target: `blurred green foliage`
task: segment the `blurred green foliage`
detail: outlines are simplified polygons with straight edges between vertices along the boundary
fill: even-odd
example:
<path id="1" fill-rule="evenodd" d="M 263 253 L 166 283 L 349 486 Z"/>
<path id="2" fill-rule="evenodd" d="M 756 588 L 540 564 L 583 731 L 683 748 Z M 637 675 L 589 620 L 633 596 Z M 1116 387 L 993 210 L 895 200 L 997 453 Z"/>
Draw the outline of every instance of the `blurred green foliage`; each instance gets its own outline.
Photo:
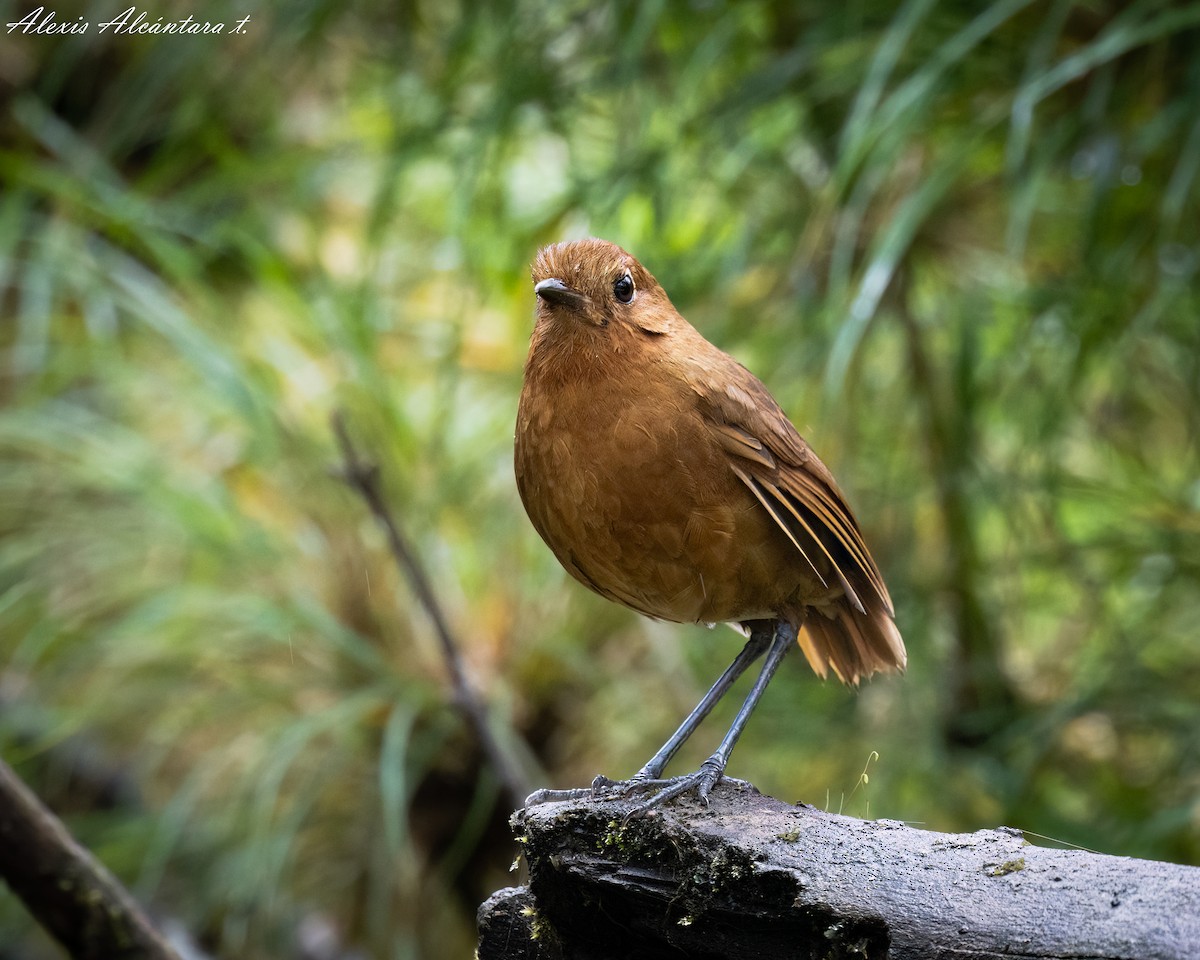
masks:
<path id="1" fill-rule="evenodd" d="M 373 957 L 466 956 L 476 902 L 504 882 L 512 852 L 497 784 L 453 707 L 432 633 L 361 504 L 329 474 L 337 459 L 327 419 L 339 407 L 383 469 L 388 492 L 438 586 L 502 735 L 537 780 L 565 785 L 636 770 L 735 652 L 733 633 L 647 622 L 586 593 L 566 577 L 525 521 L 510 474 L 512 426 L 532 308 L 526 265 L 540 243 L 592 233 L 619 242 L 649 266 L 696 327 L 759 373 L 847 488 L 895 597 L 911 670 L 853 693 L 807 676 L 799 658 L 775 680 L 729 771 L 782 798 L 964 831 L 1002 822 L 1107 852 L 1200 863 L 1200 51 L 1200 4 L 1155 2 L 635 2 L 334 3 L 329 0 L 216 0 L 200 10 L 172 1 L 153 14 L 250 21 L 246 37 L 0 36 L 0 739 L 5 753 L 123 878 L 220 957 L 301 957 L 299 941 L 321 927 Z M 31 921 L 10 901 L 0 901 L 1 939 L 42 956 Z M 705 757 L 736 704 L 726 704 L 677 767 Z M 97 1 L 59 19 L 108 20 L 115 11 Z M 95 771 L 124 785 L 87 799 L 83 785 Z M 29 11 L 5 1 L 3 23 Z"/>

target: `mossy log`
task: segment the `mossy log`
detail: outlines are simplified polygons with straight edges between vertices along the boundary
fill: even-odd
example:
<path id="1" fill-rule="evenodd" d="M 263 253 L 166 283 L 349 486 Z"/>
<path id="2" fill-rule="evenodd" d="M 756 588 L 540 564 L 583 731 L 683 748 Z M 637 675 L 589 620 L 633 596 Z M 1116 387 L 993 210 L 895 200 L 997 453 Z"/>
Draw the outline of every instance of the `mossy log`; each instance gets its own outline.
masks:
<path id="1" fill-rule="evenodd" d="M 479 959 L 595 960 L 659 956 L 710 958 L 887 958 L 891 960 L 990 958 L 1177 960 L 1200 957 L 1200 868 L 1031 845 L 1018 830 L 1003 828 L 967 834 L 936 833 L 888 820 L 866 821 L 828 813 L 806 805 L 794 806 L 723 783 L 706 806 L 680 800 L 651 816 L 624 820 L 632 804 L 623 800 L 549 803 L 517 812 L 512 820 L 531 872 L 529 886 L 498 891 L 480 909 Z"/>

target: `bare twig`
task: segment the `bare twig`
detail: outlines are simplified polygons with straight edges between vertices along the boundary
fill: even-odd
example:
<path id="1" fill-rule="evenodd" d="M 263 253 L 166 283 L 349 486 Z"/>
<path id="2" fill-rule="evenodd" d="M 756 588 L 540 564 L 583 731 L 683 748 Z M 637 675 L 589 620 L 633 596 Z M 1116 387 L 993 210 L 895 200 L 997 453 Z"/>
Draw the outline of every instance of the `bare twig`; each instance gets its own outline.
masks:
<path id="1" fill-rule="evenodd" d="M 35 919 L 77 960 L 178 960 L 178 955 L 155 930 L 131 895 L 94 856 L 76 841 L 61 822 L 21 780 L 5 762 L 0 762 L 0 876 L 24 903 Z"/>
<path id="2" fill-rule="evenodd" d="M 351 441 L 342 416 L 339 412 L 331 418 L 344 460 L 340 473 L 341 478 L 361 495 L 384 531 L 392 557 L 409 581 L 411 588 L 433 622 L 454 691 L 454 703 L 474 730 L 487 757 L 507 793 L 513 808 L 522 806 L 531 789 L 517 764 L 496 738 L 489 723 L 488 712 L 482 698 L 469 681 L 459 644 L 451 630 L 440 604 L 417 556 L 394 520 L 381 492 L 378 466 L 363 459 Z"/>

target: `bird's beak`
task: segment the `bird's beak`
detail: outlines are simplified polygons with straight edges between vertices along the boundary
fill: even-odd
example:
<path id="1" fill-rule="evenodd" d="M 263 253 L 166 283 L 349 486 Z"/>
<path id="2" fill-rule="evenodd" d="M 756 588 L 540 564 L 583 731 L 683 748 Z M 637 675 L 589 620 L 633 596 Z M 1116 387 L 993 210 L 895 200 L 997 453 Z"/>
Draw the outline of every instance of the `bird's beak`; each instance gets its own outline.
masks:
<path id="1" fill-rule="evenodd" d="M 562 280 L 555 278 L 550 278 L 538 282 L 534 288 L 536 295 L 551 303 L 574 307 L 580 306 L 588 299 L 586 295 L 566 285 Z"/>

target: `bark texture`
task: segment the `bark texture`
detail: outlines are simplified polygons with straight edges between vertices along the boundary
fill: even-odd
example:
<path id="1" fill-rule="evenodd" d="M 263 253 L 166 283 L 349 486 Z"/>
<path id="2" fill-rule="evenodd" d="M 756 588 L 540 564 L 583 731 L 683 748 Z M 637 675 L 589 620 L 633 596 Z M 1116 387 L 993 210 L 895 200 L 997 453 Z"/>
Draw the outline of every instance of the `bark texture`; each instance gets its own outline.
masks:
<path id="1" fill-rule="evenodd" d="M 517 812 L 513 821 L 530 869 L 530 886 L 499 891 L 480 909 L 480 960 L 533 957 L 554 960 L 679 956 L 703 958 L 886 958 L 890 960 L 1004 958 L 1127 960 L 1178 960 L 1200 957 L 1200 868 L 1033 846 L 1016 830 L 1002 828 L 958 835 L 915 829 L 894 821 L 862 821 L 780 801 L 722 783 L 708 808 L 683 800 L 650 817 L 622 822 L 630 802 L 549 803 Z"/>
<path id="2" fill-rule="evenodd" d="M 59 819 L 37 797 L 4 762 L 0 760 L 0 877 L 23 902 L 31 914 L 76 960 L 179 960 L 178 955 L 158 934 L 133 898 L 102 864 L 74 840 Z"/>

